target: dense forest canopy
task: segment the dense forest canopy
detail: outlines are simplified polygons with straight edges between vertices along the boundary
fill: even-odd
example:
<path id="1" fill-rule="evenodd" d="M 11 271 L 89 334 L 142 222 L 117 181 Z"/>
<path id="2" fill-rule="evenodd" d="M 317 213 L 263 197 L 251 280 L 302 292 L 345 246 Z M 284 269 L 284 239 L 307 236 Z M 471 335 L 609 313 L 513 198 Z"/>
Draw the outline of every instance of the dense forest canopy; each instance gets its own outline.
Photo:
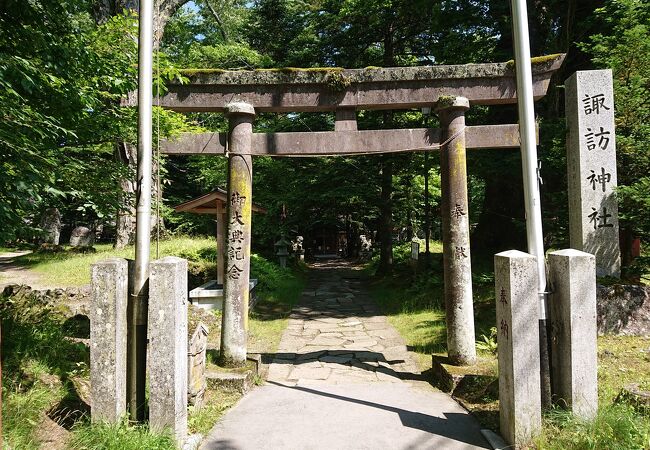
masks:
<path id="1" fill-rule="evenodd" d="M 115 227 L 116 211 L 128 211 L 132 196 L 124 195 L 124 179 L 133 178 L 133 166 L 115 155 L 119 142 L 134 142 L 136 109 L 124 105 L 136 88 L 137 56 L 137 3 L 103 0 L 7 0 L 0 8 L 0 101 L 3 105 L 0 131 L 0 241 L 34 240 L 44 209 L 58 207 L 68 228 L 78 224 Z M 164 15 L 159 22 L 155 82 L 163 91 L 165 81 L 182 78 L 182 68 L 215 68 L 241 70 L 276 67 L 333 67 L 402 66 L 502 61 L 513 58 L 509 2 L 489 0 L 450 0 L 435 2 L 420 0 L 203 0 L 191 2 L 160 0 Z M 532 54 L 563 53 L 569 54 L 546 97 L 535 106 L 539 121 L 544 227 L 547 246 L 566 246 L 568 238 L 562 81 L 577 69 L 610 68 L 614 71 L 622 231 L 647 239 L 650 232 L 650 102 L 650 8 L 645 0 L 541 0 L 529 3 Z M 439 236 L 440 179 L 437 155 L 416 153 L 403 155 L 298 159 L 255 158 L 254 201 L 268 209 L 268 215 L 255 218 L 254 247 L 270 250 L 281 232 L 310 236 L 323 230 L 348 233 L 352 252 L 357 235 L 379 233 L 385 268 L 390 269 L 390 241 L 424 235 L 427 212 L 425 208 L 425 172 L 428 177 L 431 237 Z M 516 150 L 470 152 L 468 162 L 473 251 L 491 252 L 525 245 L 523 198 L 520 157 Z M 210 217 L 174 214 L 170 207 L 225 185 L 225 158 L 204 156 L 169 157 L 160 161 L 164 225 L 169 232 L 214 234 L 214 221 Z M 333 129 L 333 114 L 261 114 L 256 118 L 255 131 L 312 131 Z M 155 110 L 162 138 L 188 129 L 224 131 L 227 125 L 222 115 L 204 113 L 187 115 Z M 358 111 L 359 129 L 437 126 L 437 118 L 413 110 L 384 112 Z M 469 124 L 516 123 L 516 109 L 510 106 L 472 108 L 466 117 Z"/>

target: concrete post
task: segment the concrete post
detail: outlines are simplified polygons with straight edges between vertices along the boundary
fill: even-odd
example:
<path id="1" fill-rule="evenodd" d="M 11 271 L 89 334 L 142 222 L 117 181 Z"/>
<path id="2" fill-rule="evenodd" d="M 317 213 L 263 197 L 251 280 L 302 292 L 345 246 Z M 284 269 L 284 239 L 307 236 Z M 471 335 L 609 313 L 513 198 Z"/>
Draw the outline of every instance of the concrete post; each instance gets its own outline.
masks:
<path id="1" fill-rule="evenodd" d="M 495 254 L 495 277 L 496 315 L 498 335 L 498 360 L 500 415 L 500 430 L 503 437 L 511 444 L 517 448 L 528 443 L 532 437 L 540 431 L 541 427 L 540 358 L 539 335 L 537 324 L 538 312 L 538 274 L 536 258 L 531 255 L 515 250 Z"/>
<path id="2" fill-rule="evenodd" d="M 442 213 L 443 254 L 444 264 L 444 283 L 448 355 L 452 363 L 462 365 L 472 365 L 476 359 L 472 288 L 469 230 L 469 215 L 468 208 L 464 112 L 469 108 L 469 101 L 463 97 L 446 97 L 440 99 L 436 106 L 436 111 L 440 118 L 443 142 L 449 140 L 441 149 Z"/>
<path id="3" fill-rule="evenodd" d="M 598 408 L 597 369 L 597 331 L 596 308 L 596 261 L 594 255 L 571 249 L 552 252 L 548 256 L 549 280 L 551 289 L 550 314 L 551 323 L 552 387 L 553 397 L 556 402 L 573 410 L 575 415 L 584 419 L 594 419 Z"/>
<path id="4" fill-rule="evenodd" d="M 247 351 L 247 329 L 249 297 L 251 225 L 252 213 L 252 159 L 250 155 L 252 135 L 252 125 L 255 113 L 254 108 L 247 103 L 231 103 L 225 108 L 230 122 L 229 145 L 228 188 L 226 256 L 226 270 L 224 284 L 224 299 L 221 336 L 221 363 L 226 366 L 236 367 L 245 365 Z"/>
<path id="5" fill-rule="evenodd" d="M 91 331 L 90 342 L 90 371 L 92 400 L 91 417 L 93 422 L 106 422 L 117 423 L 126 413 L 127 336 L 128 276 L 129 272 L 127 259 L 113 258 L 91 265 L 91 288 L 92 292 L 90 314 Z"/>
<path id="6" fill-rule="evenodd" d="M 149 293 L 149 312 L 148 327 L 149 345 L 150 427 L 158 432 L 170 427 L 179 444 L 185 440 L 187 433 L 188 371 L 188 341 L 187 260 L 175 257 L 167 257 L 150 263 Z"/>

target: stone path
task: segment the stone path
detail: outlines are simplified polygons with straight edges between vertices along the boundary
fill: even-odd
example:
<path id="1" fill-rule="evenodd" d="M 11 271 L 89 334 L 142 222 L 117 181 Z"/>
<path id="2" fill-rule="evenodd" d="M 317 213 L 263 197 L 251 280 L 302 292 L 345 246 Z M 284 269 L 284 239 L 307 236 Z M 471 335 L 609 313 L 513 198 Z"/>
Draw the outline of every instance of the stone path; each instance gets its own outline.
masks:
<path id="1" fill-rule="evenodd" d="M 380 313 L 377 307 L 362 288 L 362 282 L 349 270 L 341 269 L 337 270 L 327 269 L 332 263 L 314 264 L 310 282 L 307 289 L 303 292 L 301 304 L 292 311 L 287 328 L 280 343 L 278 351 L 269 369 L 268 380 L 285 384 L 335 384 L 362 383 L 379 381 L 400 383 L 402 378 L 412 378 L 419 374 L 418 366 L 409 354 L 402 338 Z"/>
<path id="2" fill-rule="evenodd" d="M 414 449 L 426 448 L 447 449 L 465 449 L 490 448 L 481 436 L 479 424 L 450 397 L 421 381 L 417 365 L 407 350 L 403 339 L 381 314 L 365 290 L 362 281 L 354 273 L 354 267 L 340 261 L 313 263 L 308 288 L 303 293 L 300 304 L 293 310 L 279 347 L 270 364 L 266 385 L 252 391 L 224 416 L 203 443 L 202 449 Z"/>

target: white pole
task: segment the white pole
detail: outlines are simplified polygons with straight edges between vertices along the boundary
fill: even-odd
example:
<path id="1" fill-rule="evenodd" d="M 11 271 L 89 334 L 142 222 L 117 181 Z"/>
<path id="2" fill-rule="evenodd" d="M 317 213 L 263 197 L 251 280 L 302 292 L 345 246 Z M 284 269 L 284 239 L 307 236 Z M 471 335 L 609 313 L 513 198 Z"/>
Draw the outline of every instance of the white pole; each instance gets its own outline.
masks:
<path id="1" fill-rule="evenodd" d="M 146 358 L 146 326 L 150 247 L 152 156 L 152 102 L 153 0 L 140 0 L 139 11 L 139 34 L 138 47 L 139 51 L 138 66 L 138 151 L 136 229 L 135 262 L 132 301 L 129 353 L 129 395 L 131 418 L 139 421 L 143 416 Z"/>
<path id="2" fill-rule="evenodd" d="M 537 258 L 539 306 L 540 343 L 542 386 L 542 405 L 550 405 L 550 386 L 548 353 L 546 289 L 546 273 L 545 254 L 544 250 L 539 185 L 535 118 L 527 8 L 526 0 L 512 0 L 512 9 L 518 109 L 520 133 L 523 177 L 528 251 Z"/>
<path id="3" fill-rule="evenodd" d="M 541 214 L 541 207 L 538 176 L 538 166 L 536 142 L 536 130 L 529 37 L 526 4 L 525 0 L 513 0 L 513 20 L 518 109 L 520 132 L 525 205 L 528 252 L 537 257 L 539 277 L 540 309 L 540 319 L 546 319 L 546 312 L 543 297 L 546 290 L 546 277 Z"/>

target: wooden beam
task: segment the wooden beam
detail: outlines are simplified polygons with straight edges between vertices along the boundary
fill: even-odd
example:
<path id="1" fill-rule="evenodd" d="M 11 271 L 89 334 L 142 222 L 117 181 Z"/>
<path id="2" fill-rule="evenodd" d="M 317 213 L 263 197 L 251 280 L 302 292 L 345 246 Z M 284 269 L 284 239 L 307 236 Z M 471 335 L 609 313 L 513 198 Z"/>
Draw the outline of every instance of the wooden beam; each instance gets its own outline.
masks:
<path id="1" fill-rule="evenodd" d="M 440 129 L 397 129 L 392 130 L 342 131 L 314 132 L 253 133 L 251 151 L 254 156 L 324 156 L 373 154 L 437 150 L 440 145 Z M 466 127 L 466 144 L 468 149 L 519 148 L 519 125 L 485 125 Z M 161 152 L 167 154 L 224 154 L 226 133 L 203 133 L 201 134 L 183 134 L 176 140 L 161 141 Z"/>
<path id="2" fill-rule="evenodd" d="M 232 101 L 246 102 L 254 106 L 256 112 L 303 112 L 334 111 L 339 108 L 351 108 L 356 110 L 421 108 L 430 106 L 444 96 L 460 96 L 468 98 L 472 104 L 503 104 L 516 102 L 516 83 L 513 63 L 489 63 L 445 66 L 351 69 L 293 69 L 245 71 L 199 70 L 188 72 L 189 83 L 168 85 L 168 92 L 161 99 L 161 106 L 180 112 L 223 112 L 226 104 Z M 565 55 L 553 55 L 533 59 L 534 96 L 537 100 L 546 94 L 551 76 L 561 66 Z"/>

